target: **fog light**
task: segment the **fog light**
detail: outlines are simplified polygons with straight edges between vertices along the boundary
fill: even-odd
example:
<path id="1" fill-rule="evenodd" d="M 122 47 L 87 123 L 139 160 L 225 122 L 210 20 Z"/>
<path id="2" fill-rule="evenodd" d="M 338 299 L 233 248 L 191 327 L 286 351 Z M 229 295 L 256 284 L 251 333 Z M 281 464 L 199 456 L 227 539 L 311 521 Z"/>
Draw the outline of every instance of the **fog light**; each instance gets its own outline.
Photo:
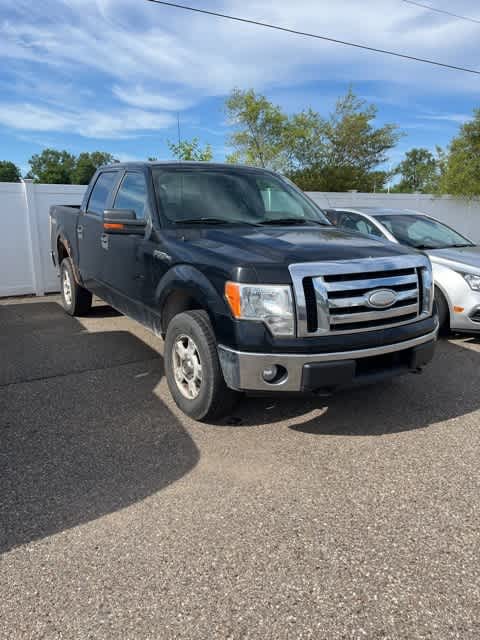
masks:
<path id="1" fill-rule="evenodd" d="M 262 375 L 263 375 L 263 379 L 267 382 L 271 382 L 275 380 L 277 376 L 278 372 L 278 368 L 275 364 L 264 369 Z"/>

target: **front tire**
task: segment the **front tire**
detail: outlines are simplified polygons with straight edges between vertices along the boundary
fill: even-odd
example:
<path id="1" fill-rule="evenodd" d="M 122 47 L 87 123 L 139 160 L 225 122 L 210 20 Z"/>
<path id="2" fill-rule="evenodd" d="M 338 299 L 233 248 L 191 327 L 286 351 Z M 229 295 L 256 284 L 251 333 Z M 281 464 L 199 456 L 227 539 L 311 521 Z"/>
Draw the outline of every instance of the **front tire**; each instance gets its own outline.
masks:
<path id="1" fill-rule="evenodd" d="M 239 396 L 239 394 L 226 387 L 218 357 L 216 339 L 207 312 L 197 310 L 182 313 L 174 317 L 169 324 L 166 334 L 164 356 L 166 376 L 170 392 L 178 407 L 186 414 L 195 420 L 208 421 L 221 417 L 232 409 Z"/>
<path id="2" fill-rule="evenodd" d="M 79 285 L 75 280 L 72 263 L 70 258 L 64 258 L 61 263 L 60 269 L 61 289 L 62 305 L 64 309 L 69 315 L 74 316 L 84 315 L 90 311 L 92 303 L 92 294 L 87 290 Z"/>

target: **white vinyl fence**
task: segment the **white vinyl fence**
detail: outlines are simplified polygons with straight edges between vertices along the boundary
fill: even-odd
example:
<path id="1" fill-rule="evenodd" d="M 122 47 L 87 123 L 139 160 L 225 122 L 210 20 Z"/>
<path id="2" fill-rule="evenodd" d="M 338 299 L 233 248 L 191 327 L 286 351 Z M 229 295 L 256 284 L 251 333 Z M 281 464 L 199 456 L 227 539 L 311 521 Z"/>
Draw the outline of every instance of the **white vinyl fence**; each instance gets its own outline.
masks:
<path id="1" fill-rule="evenodd" d="M 27 294 L 41 295 L 59 290 L 59 282 L 50 258 L 49 209 L 52 204 L 79 204 L 83 197 L 86 187 L 73 185 L 52 185 L 36 184 L 26 179 L 23 183 L 0 183 L 0 297 Z M 443 221 L 480 244 L 480 202 L 470 202 L 448 197 L 436 198 L 426 195 L 341 193 L 313 193 L 308 194 L 323 207 L 349 207 L 357 205 L 412 209 L 425 212 Z"/>
<path id="2" fill-rule="evenodd" d="M 35 184 L 28 179 L 21 183 L 0 183 L 0 296 L 9 296 L 27 294 L 41 295 L 59 290 L 58 278 L 50 258 L 49 217 L 49 209 L 52 204 L 80 204 L 85 190 L 86 186 L 66 185 L 53 185 Z"/>

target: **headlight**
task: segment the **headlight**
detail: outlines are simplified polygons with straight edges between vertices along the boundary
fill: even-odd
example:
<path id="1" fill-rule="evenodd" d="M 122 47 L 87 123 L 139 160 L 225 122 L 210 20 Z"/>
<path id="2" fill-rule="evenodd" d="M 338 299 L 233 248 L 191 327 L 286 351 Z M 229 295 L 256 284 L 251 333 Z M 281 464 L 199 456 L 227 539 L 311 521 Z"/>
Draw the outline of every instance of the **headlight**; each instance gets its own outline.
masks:
<path id="1" fill-rule="evenodd" d="M 263 321 L 274 335 L 294 336 L 294 317 L 291 287 L 287 285 L 255 285 L 226 282 L 225 287 L 225 294 L 234 318 Z"/>
<path id="2" fill-rule="evenodd" d="M 480 291 L 480 275 L 468 274 L 463 274 L 463 276 L 466 281 L 472 290 L 479 291 Z"/>

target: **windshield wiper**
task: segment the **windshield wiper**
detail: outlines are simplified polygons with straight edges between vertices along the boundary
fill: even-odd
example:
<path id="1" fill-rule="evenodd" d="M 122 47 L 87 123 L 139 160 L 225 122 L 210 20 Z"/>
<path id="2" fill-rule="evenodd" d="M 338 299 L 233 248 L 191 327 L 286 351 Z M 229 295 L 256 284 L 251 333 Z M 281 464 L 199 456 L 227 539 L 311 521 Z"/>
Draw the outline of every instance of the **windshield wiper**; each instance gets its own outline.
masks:
<path id="1" fill-rule="evenodd" d="M 330 226 L 328 223 L 324 223 L 320 221 L 302 218 L 279 218 L 277 219 L 264 220 L 259 224 L 264 225 L 294 225 L 315 224 L 319 224 L 323 226 Z"/>
<path id="2" fill-rule="evenodd" d="M 476 246 L 472 243 L 466 243 L 462 244 L 452 244 L 447 246 L 446 248 L 459 248 L 472 247 Z"/>
<path id="3" fill-rule="evenodd" d="M 420 244 L 416 245 L 411 245 L 414 249 L 421 250 L 429 250 L 445 248 L 446 247 L 440 247 L 432 245 Z"/>
<path id="4" fill-rule="evenodd" d="M 179 225 L 182 224 L 200 224 L 223 225 L 236 224 L 252 226 L 256 226 L 254 223 L 241 220 L 231 220 L 223 219 L 212 217 L 200 217 L 198 218 L 194 218 L 180 219 L 175 221 L 175 224 Z"/>

